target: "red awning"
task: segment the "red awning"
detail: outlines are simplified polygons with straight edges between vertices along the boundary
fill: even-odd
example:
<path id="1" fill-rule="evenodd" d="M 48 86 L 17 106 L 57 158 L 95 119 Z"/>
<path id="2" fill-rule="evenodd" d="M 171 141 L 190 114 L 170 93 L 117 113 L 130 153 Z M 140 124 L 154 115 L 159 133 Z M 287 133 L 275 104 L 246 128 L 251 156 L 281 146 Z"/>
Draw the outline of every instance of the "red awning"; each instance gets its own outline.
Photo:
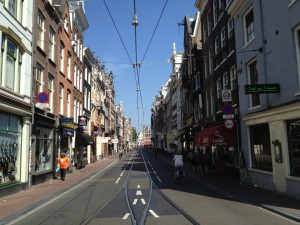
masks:
<path id="1" fill-rule="evenodd" d="M 236 145 L 237 141 L 237 139 L 236 128 L 229 129 L 224 126 L 224 124 L 220 124 L 220 125 L 205 129 L 199 132 L 196 137 L 194 143 L 197 146 L 202 146 L 206 147 L 211 146 L 229 146 Z"/>

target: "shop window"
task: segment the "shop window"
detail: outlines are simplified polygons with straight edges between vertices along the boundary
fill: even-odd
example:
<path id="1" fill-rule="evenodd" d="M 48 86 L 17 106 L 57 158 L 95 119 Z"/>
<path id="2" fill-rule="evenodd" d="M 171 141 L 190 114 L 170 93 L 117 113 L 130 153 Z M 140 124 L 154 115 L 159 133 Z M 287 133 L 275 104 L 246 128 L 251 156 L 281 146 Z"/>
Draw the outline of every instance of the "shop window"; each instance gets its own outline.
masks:
<path id="1" fill-rule="evenodd" d="M 5 113 L 0 112 L 0 170 L 0 187 L 3 185 L 7 185 L 8 183 L 15 182 L 20 180 L 20 164 L 19 155 L 21 139 L 21 121 L 18 117 Z"/>
<path id="2" fill-rule="evenodd" d="M 52 143 L 52 134 L 51 129 L 41 127 L 37 127 L 36 130 L 36 141 L 35 162 L 35 172 L 41 172 L 46 171 L 52 169 L 52 159 L 53 155 L 52 148 L 53 150 Z"/>
<path id="3" fill-rule="evenodd" d="M 272 163 L 270 137 L 269 129 L 269 125 L 267 124 L 260 124 L 258 125 L 251 126 L 249 127 L 250 135 L 251 155 L 252 163 L 252 168 L 257 169 L 268 171 L 272 172 Z"/>
<path id="4" fill-rule="evenodd" d="M 291 120 L 287 121 L 288 142 L 289 150 L 290 173 L 291 176 L 295 176 L 300 177 L 300 117 L 299 119 Z"/>

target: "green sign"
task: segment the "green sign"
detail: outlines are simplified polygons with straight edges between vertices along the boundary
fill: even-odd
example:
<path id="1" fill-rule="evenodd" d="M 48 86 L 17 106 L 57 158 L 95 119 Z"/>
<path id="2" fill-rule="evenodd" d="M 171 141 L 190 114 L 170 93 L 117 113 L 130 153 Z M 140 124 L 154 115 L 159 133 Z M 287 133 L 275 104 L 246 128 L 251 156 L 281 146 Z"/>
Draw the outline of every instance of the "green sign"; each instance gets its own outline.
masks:
<path id="1" fill-rule="evenodd" d="M 244 88 L 245 94 L 249 94 L 266 93 L 279 93 L 280 91 L 280 85 L 278 83 L 274 83 L 272 84 L 263 84 L 245 85 Z"/>

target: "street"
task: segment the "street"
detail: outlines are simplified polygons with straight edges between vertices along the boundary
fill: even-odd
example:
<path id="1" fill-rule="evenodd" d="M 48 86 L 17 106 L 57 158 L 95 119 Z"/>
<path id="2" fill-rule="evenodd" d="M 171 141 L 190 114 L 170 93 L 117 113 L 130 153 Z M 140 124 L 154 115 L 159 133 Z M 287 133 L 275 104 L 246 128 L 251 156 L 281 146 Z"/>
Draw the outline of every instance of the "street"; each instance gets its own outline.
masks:
<path id="1" fill-rule="evenodd" d="M 101 171 L 81 184 L 58 196 L 54 196 L 46 203 L 16 219 L 12 224 L 80 224 L 179 224 L 199 224 L 203 225 L 214 224 L 218 225 L 222 224 L 226 225 L 239 224 L 251 225 L 258 224 L 286 225 L 298 223 L 268 211 L 245 200 L 241 193 L 234 193 L 229 190 L 214 186 L 204 181 L 199 174 L 187 172 L 182 184 L 173 183 L 172 166 L 164 155 L 159 155 L 157 159 L 150 148 L 139 148 L 124 156 L 117 163 L 105 170 Z"/>

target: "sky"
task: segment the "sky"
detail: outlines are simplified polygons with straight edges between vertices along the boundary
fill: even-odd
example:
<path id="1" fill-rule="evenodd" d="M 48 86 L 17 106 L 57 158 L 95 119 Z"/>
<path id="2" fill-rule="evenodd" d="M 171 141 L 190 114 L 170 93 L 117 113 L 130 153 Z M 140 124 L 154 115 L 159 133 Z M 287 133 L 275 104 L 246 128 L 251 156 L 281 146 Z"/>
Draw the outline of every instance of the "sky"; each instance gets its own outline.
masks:
<path id="1" fill-rule="evenodd" d="M 122 100 L 124 116 L 132 119 L 132 125 L 138 132 L 142 131 L 144 125 L 151 126 L 151 108 L 154 101 L 154 97 L 158 95 L 162 87 L 167 81 L 172 71 L 172 63 L 166 62 L 172 55 L 173 44 L 175 41 L 177 52 L 184 52 L 183 43 L 184 27 L 177 24 L 183 21 L 185 16 L 194 17 L 197 11 L 194 6 L 195 0 L 135 0 L 135 6 L 137 18 L 139 24 L 136 29 L 136 40 L 135 37 L 135 30 L 132 24 L 134 12 L 134 0 L 93 0 L 85 2 L 85 12 L 90 27 L 84 33 L 84 45 L 89 48 L 94 52 L 94 56 L 99 58 L 101 64 L 105 65 L 106 73 L 113 72 L 114 76 L 115 100 L 115 104 L 119 104 Z M 142 63 L 139 72 L 140 93 L 137 98 L 136 73 L 131 63 Z"/>

